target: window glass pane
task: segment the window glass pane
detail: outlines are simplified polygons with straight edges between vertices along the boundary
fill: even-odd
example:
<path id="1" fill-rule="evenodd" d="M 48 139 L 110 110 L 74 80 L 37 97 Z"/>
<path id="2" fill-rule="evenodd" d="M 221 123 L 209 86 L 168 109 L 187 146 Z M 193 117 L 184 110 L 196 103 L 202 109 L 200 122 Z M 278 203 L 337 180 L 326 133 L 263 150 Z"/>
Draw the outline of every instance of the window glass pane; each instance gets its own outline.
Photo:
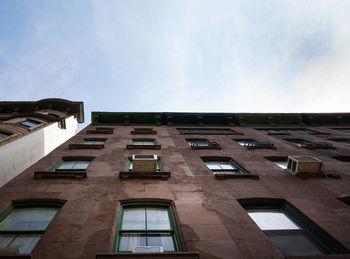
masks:
<path id="1" fill-rule="evenodd" d="M 34 248 L 38 242 L 40 240 L 41 236 L 40 234 L 19 234 L 13 242 L 12 241 L 11 247 L 15 247 L 15 246 L 19 247 L 19 253 L 22 254 L 29 254 Z"/>
<path id="2" fill-rule="evenodd" d="M 87 140 L 85 141 L 81 144 L 92 145 L 102 145 L 106 142 L 101 140 L 102 141 L 93 140 L 95 141 L 89 140 L 88 142 Z"/>
<path id="3" fill-rule="evenodd" d="M 169 230 L 171 229 L 169 220 L 168 211 L 167 209 L 149 208 L 147 208 L 147 229 L 150 230 Z"/>
<path id="4" fill-rule="evenodd" d="M 189 145 L 200 146 L 208 146 L 209 142 L 208 144 L 208 140 L 189 140 L 188 143 Z"/>
<path id="5" fill-rule="evenodd" d="M 133 145 L 154 145 L 154 142 L 152 141 L 133 141 Z"/>
<path id="6" fill-rule="evenodd" d="M 274 163 L 278 166 L 283 169 L 287 169 L 287 161 L 274 161 Z"/>
<path id="7" fill-rule="evenodd" d="M 145 209 L 143 208 L 133 208 L 131 209 L 124 209 L 123 219 L 122 224 L 122 230 L 146 230 L 145 217 Z"/>
<path id="8" fill-rule="evenodd" d="M 74 161 L 65 161 L 56 169 L 72 169 L 74 166 L 76 162 Z"/>
<path id="9" fill-rule="evenodd" d="M 19 123 L 22 125 L 28 127 L 32 127 L 38 125 L 39 123 L 34 121 L 28 120 L 24 121 Z"/>
<path id="10" fill-rule="evenodd" d="M 290 256 L 312 256 L 325 254 L 328 253 L 324 249 L 318 242 L 304 231 L 288 231 L 287 233 L 283 231 L 270 231 L 265 232 L 265 233 L 271 242 L 282 254 Z"/>
<path id="11" fill-rule="evenodd" d="M 229 161 L 220 161 L 219 164 L 221 168 L 222 169 L 226 169 L 224 170 L 229 169 L 227 170 L 232 169 L 236 169 L 235 165 L 234 167 L 233 164 Z"/>
<path id="12" fill-rule="evenodd" d="M 221 169 L 221 168 L 218 163 L 219 162 L 213 161 L 206 161 L 205 163 L 209 169 L 213 170 L 217 169 L 217 170 Z"/>
<path id="13" fill-rule="evenodd" d="M 73 169 L 87 169 L 90 163 L 90 161 L 76 161 L 75 166 L 74 164 Z"/>
<path id="14" fill-rule="evenodd" d="M 162 234 L 152 234 L 147 237 L 148 245 L 149 246 L 159 246 L 163 247 L 163 251 L 173 251 L 175 250 L 174 245 L 174 243 L 172 235 L 169 233 L 166 233 Z"/>
<path id="15" fill-rule="evenodd" d="M 52 208 L 46 207 L 48 208 L 16 208 L 7 216 L 5 220 L 0 223 L 0 230 L 45 230 L 46 228 L 57 212 L 57 208 Z"/>
<path id="16" fill-rule="evenodd" d="M 275 210 L 265 210 L 267 211 L 261 210 L 248 210 L 249 215 L 259 227 L 262 230 L 287 230 L 300 229 L 294 222 L 283 213 L 281 211 Z"/>
<path id="17" fill-rule="evenodd" d="M 124 233 L 120 235 L 119 251 L 133 251 L 134 247 L 137 246 L 146 246 L 146 238 L 145 234 L 137 233 Z"/>

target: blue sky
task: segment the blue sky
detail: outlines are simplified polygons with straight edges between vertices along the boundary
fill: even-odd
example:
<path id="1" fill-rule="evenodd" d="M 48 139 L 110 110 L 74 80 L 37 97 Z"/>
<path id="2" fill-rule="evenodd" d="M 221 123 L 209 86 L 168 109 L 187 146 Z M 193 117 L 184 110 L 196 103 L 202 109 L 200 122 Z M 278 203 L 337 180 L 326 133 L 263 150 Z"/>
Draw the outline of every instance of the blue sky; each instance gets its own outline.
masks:
<path id="1" fill-rule="evenodd" d="M 346 0 L 268 0 L 264 1 L 234 0 L 136 0 L 119 1 L 105 0 L 88 1 L 84 0 L 46 1 L 0 0 L 0 99 L 8 101 L 15 100 L 36 100 L 53 97 L 85 102 L 86 121 L 90 122 L 90 111 L 151 111 L 234 112 L 350 112 L 350 1 Z"/>

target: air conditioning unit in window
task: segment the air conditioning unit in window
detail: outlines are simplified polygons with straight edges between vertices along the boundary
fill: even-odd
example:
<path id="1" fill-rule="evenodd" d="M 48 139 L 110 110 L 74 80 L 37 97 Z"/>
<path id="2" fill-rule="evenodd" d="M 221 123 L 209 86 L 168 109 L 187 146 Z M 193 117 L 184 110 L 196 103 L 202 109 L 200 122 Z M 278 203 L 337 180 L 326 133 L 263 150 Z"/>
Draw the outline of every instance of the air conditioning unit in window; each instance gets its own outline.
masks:
<path id="1" fill-rule="evenodd" d="M 157 155 L 150 155 L 138 154 L 134 154 L 132 157 L 133 172 L 156 172 L 157 170 L 157 163 L 158 159 Z"/>
<path id="2" fill-rule="evenodd" d="M 316 158 L 309 156 L 288 156 L 287 165 L 287 171 L 295 175 L 297 174 L 310 173 L 321 173 L 322 161 Z"/>
<path id="3" fill-rule="evenodd" d="M 133 250 L 133 253 L 156 253 L 163 252 L 163 247 L 159 246 L 135 246 Z"/>

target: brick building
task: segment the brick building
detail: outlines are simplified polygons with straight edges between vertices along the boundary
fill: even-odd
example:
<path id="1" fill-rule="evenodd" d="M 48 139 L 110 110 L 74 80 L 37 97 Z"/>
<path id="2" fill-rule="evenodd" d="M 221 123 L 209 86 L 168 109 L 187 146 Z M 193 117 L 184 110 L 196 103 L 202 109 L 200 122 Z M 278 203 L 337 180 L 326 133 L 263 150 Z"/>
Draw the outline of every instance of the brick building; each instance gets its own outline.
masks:
<path id="1" fill-rule="evenodd" d="M 24 258 L 188 258 L 307 258 L 350 258 L 350 240 L 350 114 L 245 114 L 211 113 L 135 113 L 92 112 L 92 124 L 19 175 L 0 189 L 0 253 L 7 255 L 21 253 Z"/>
<path id="2" fill-rule="evenodd" d="M 37 101 L 26 101 L 18 102 L 14 101 L 0 102 L 0 187 L 1 187 L 16 176 L 70 138 L 76 134 L 78 129 L 78 124 L 84 122 L 84 111 L 82 102 L 74 102 L 62 99 L 51 98 Z"/>

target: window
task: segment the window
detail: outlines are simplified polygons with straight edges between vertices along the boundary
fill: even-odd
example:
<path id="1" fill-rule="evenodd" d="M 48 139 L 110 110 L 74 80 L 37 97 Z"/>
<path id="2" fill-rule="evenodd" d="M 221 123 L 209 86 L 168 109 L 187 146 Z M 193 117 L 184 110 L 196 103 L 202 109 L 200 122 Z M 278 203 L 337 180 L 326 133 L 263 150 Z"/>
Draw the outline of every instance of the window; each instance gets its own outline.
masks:
<path id="1" fill-rule="evenodd" d="M 299 147 L 302 147 L 303 143 L 306 142 L 304 139 L 284 139 L 284 140 L 294 144 L 295 145 Z"/>
<path id="2" fill-rule="evenodd" d="M 32 127 L 39 125 L 40 123 L 36 121 L 32 120 L 27 120 L 17 123 L 19 124 L 29 128 Z"/>
<path id="3" fill-rule="evenodd" d="M 350 128 L 332 128 L 335 130 L 341 131 L 346 133 L 350 133 Z"/>
<path id="4" fill-rule="evenodd" d="M 54 170 L 56 171 L 63 170 L 86 170 L 89 166 L 91 162 L 92 161 L 63 161 L 58 165 L 57 166 Z"/>
<path id="5" fill-rule="evenodd" d="M 228 128 L 177 128 L 177 129 L 180 133 L 181 134 L 206 134 L 219 135 L 223 135 L 240 134 Z"/>
<path id="6" fill-rule="evenodd" d="M 219 143 L 215 142 L 212 142 L 206 139 L 186 139 L 187 143 L 191 146 L 192 149 L 220 149 L 220 147 Z"/>
<path id="7" fill-rule="evenodd" d="M 243 174 L 248 174 L 245 170 L 232 160 L 204 160 L 205 163 L 208 168 L 212 171 L 214 175 L 219 174 L 228 174 L 232 175 Z"/>
<path id="8" fill-rule="evenodd" d="M 80 144 L 87 145 L 103 145 L 105 144 L 105 140 L 101 140 L 97 139 L 94 140 L 90 139 L 89 140 L 87 139 L 85 140 Z"/>
<path id="9" fill-rule="evenodd" d="M 285 128 L 287 129 L 275 128 L 269 128 L 265 129 L 256 129 L 264 133 L 272 135 L 282 135 L 299 134 L 305 134 L 318 133 L 315 131 L 303 128 L 299 129 L 291 129 Z"/>
<path id="10" fill-rule="evenodd" d="M 302 139 L 283 139 L 294 144 L 299 147 L 301 147 L 309 149 L 335 149 L 332 144 L 325 142 L 316 142 L 306 141 Z"/>
<path id="11" fill-rule="evenodd" d="M 332 157 L 335 159 L 343 162 L 349 165 L 350 165 L 350 156 L 334 156 L 336 157 Z"/>
<path id="12" fill-rule="evenodd" d="M 156 143 L 154 139 L 146 140 L 148 139 L 143 139 L 135 140 L 137 139 L 133 140 L 132 139 L 132 144 L 135 145 L 155 145 Z"/>
<path id="13" fill-rule="evenodd" d="M 336 139 L 329 139 L 329 140 L 344 144 L 350 146 L 350 139 L 344 138 L 338 138 Z"/>
<path id="14" fill-rule="evenodd" d="M 275 163 L 276 165 L 285 170 L 286 168 L 287 170 L 287 163 L 288 157 L 267 157 L 265 158 Z"/>
<path id="15" fill-rule="evenodd" d="M 251 219 L 253 220 L 264 233 L 272 244 L 285 256 L 311 256 L 327 254 L 346 253 L 348 252 L 342 245 L 335 241 L 331 240 L 328 234 L 316 226 L 310 221 L 305 218 L 290 206 L 286 204 L 278 205 L 257 204 L 256 202 L 252 205 L 243 205 Z"/>
<path id="16" fill-rule="evenodd" d="M 274 145 L 272 143 L 268 142 L 262 142 L 256 141 L 252 139 L 234 139 L 234 141 L 235 141 L 242 146 L 247 148 L 248 149 L 274 149 Z"/>
<path id="17" fill-rule="evenodd" d="M 130 204 L 121 206 L 114 245 L 114 252 L 134 252 L 148 250 L 151 248 L 155 251 L 162 252 L 173 252 L 182 251 L 182 249 L 172 208 L 170 205 L 160 204 Z"/>
<path id="18" fill-rule="evenodd" d="M 87 176 L 87 170 L 89 167 L 94 157 L 88 156 L 84 157 L 64 157 L 62 161 L 61 161 L 50 170 L 48 171 L 35 171 L 33 176 L 37 179 L 44 178 L 60 178 L 79 179 L 86 178 Z"/>
<path id="19" fill-rule="evenodd" d="M 9 136 L 11 135 L 3 132 L 0 132 L 0 140 L 5 138 Z"/>
<path id="20" fill-rule="evenodd" d="M 114 130 L 114 128 L 102 127 L 96 127 L 96 129 L 91 130 L 87 130 L 87 134 L 113 134 Z"/>
<path id="21" fill-rule="evenodd" d="M 58 212 L 60 205 L 53 205 L 49 206 L 31 206 L 27 207 L 21 206 L 14 206 L 4 213 L 4 217 L 2 221 L 0 219 L 0 247 L 8 253 L 30 254 L 45 232 L 48 226 L 52 221 Z"/>

